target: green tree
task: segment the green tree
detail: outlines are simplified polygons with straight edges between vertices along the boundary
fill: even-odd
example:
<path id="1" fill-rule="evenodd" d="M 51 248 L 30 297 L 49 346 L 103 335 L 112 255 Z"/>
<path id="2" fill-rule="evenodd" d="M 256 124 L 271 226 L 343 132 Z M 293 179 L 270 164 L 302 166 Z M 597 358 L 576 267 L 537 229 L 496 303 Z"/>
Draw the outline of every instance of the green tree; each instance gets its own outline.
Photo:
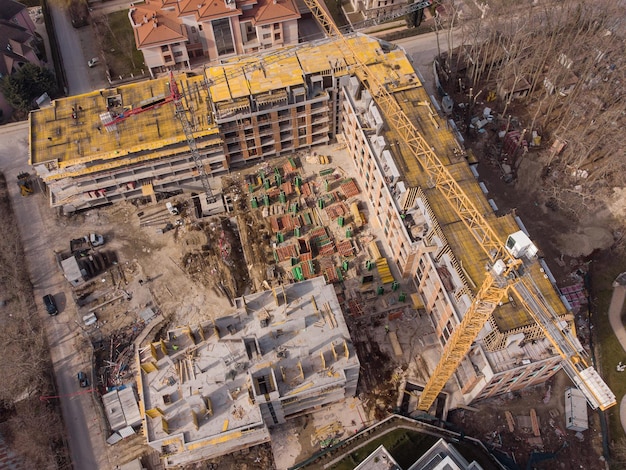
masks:
<path id="1" fill-rule="evenodd" d="M 411 11 L 405 15 L 405 20 L 407 28 L 412 28 L 416 27 L 420 25 L 422 21 L 424 16 L 424 12 L 423 8 Z M 414 3 L 414 0 L 409 0 L 408 3 L 410 5 Z"/>
<path id="2" fill-rule="evenodd" d="M 17 110 L 25 112 L 29 111 L 32 107 L 33 100 L 37 98 L 46 92 L 51 96 L 55 94 L 56 90 L 56 82 L 53 73 L 47 69 L 34 64 L 28 63 L 12 75 L 5 76 L 0 83 L 0 89 L 9 103 Z"/>

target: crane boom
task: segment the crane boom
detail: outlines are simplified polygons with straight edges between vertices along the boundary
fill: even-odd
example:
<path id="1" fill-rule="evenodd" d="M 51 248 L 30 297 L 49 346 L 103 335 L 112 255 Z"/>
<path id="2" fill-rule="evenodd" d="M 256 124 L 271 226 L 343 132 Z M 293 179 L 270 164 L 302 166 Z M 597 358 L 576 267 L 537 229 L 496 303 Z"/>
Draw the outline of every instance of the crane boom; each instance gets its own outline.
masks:
<path id="1" fill-rule="evenodd" d="M 469 351 L 473 342 L 504 296 L 511 290 L 521 299 L 524 307 L 539 325 L 563 359 L 563 366 L 570 377 L 582 390 L 591 406 L 605 409 L 615 404 L 615 397 L 594 369 L 587 366 L 576 346 L 577 340 L 556 326 L 561 320 L 547 305 L 538 288 L 526 281 L 522 281 L 517 270 L 523 263 L 506 249 L 505 245 L 423 137 L 417 130 L 392 94 L 373 72 L 359 58 L 357 52 L 343 35 L 319 0 L 303 0 L 327 35 L 337 37 L 349 51 L 354 60 L 353 72 L 370 92 L 390 128 L 396 131 L 429 178 L 431 184 L 440 191 L 490 260 L 490 270 L 470 307 L 446 344 L 440 360 L 420 397 L 418 409 L 428 411 L 447 382 Z"/>
<path id="2" fill-rule="evenodd" d="M 215 200 L 209 183 L 207 174 L 202 163 L 193 134 L 193 128 L 182 103 L 182 98 L 172 72 L 170 72 L 170 80 L 169 85 L 171 98 L 174 103 L 176 109 L 175 114 L 181 123 L 193 160 L 198 171 L 207 202 L 211 203 Z"/>

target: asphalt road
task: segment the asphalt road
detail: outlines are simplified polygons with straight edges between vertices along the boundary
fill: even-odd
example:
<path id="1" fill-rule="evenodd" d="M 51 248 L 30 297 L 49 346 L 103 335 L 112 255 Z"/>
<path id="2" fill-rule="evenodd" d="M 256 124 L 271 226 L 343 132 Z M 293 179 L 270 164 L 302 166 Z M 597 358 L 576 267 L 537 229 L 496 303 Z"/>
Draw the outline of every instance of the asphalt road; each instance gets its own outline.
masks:
<path id="1" fill-rule="evenodd" d="M 436 97 L 435 92 L 434 79 L 432 67 L 433 61 L 438 54 L 437 33 L 433 32 L 425 34 L 402 39 L 392 42 L 402 47 L 405 51 L 420 75 L 424 86 L 429 94 Z M 449 49 L 445 32 L 439 32 L 439 47 L 443 53 Z M 452 47 L 456 47 L 461 44 L 460 35 L 459 30 L 454 30 L 453 35 Z"/>
<path id="2" fill-rule="evenodd" d="M 40 315 L 46 329 L 57 385 L 57 397 L 51 399 L 60 399 L 74 469 L 110 469 L 102 423 L 95 409 L 94 400 L 100 398 L 79 387 L 76 375 L 79 370 L 89 371 L 89 357 L 78 352 L 85 340 L 77 323 L 77 313 L 66 282 L 56 264 L 54 249 L 60 249 L 66 238 L 62 233 L 63 228 L 54 209 L 49 208 L 46 196 L 37 187 L 32 195 L 25 197 L 20 196 L 16 175 L 22 171 L 34 172 L 28 166 L 28 122 L 0 126 L 0 169 L 6 178 L 23 243 L 27 265 Z M 54 294 L 60 313 L 54 317 L 46 315 L 41 298 L 46 293 Z"/>
<path id="3" fill-rule="evenodd" d="M 85 57 L 81 46 L 82 42 L 82 37 L 81 30 L 75 29 L 72 25 L 68 13 L 58 6 L 56 2 L 49 2 L 48 4 L 55 27 L 56 36 L 63 62 L 62 66 L 65 71 L 68 87 L 67 94 L 72 95 L 81 94 L 91 91 L 93 86 L 90 79 L 90 75 L 87 71 L 87 60 L 91 57 Z"/>

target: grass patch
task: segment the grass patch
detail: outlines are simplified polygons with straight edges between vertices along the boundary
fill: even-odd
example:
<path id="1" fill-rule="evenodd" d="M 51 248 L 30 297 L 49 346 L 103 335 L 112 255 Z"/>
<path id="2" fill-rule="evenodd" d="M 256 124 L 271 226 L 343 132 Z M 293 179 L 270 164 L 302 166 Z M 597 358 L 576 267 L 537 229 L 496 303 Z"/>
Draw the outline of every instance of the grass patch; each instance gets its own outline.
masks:
<path id="1" fill-rule="evenodd" d="M 611 259 L 607 257 L 606 262 L 594 263 L 594 268 L 592 272 L 592 285 L 594 301 L 594 318 L 592 319 L 595 330 L 596 349 L 602 376 L 616 396 L 617 405 L 608 410 L 606 414 L 609 424 L 610 440 L 616 441 L 622 438 L 626 437 L 619 418 L 620 399 L 626 394 L 626 372 L 617 372 L 616 365 L 619 361 L 626 363 L 626 354 L 614 333 L 609 322 L 608 311 L 613 291 L 612 283 L 619 274 L 624 271 L 626 263 L 626 256 L 622 255 L 617 258 L 614 253 Z"/>
<path id="2" fill-rule="evenodd" d="M 128 18 L 128 10 L 124 10 L 105 15 L 101 15 L 93 18 L 94 25 L 102 42 L 102 50 L 112 79 L 116 79 L 120 76 L 127 78 L 130 74 L 139 75 L 145 68 L 143 54 L 136 47 L 133 31 Z"/>
<path id="3" fill-rule="evenodd" d="M 397 429 L 371 442 L 349 455 L 333 466 L 333 470 L 351 470 L 371 454 L 377 448 L 382 444 L 386 448 L 402 468 L 408 468 L 418 457 L 424 453 L 438 440 L 436 437 L 402 429 Z"/>

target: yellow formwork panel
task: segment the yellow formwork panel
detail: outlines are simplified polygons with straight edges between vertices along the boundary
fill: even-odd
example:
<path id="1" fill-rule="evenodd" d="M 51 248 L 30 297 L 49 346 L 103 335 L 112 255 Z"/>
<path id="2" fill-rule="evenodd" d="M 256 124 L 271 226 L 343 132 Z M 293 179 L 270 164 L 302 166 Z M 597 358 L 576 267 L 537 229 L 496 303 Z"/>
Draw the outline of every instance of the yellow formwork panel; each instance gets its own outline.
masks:
<path id="1" fill-rule="evenodd" d="M 386 284 L 394 282 L 394 278 L 390 270 L 387 259 L 383 257 L 376 260 L 376 265 L 378 273 L 381 279 L 381 284 Z"/>
<path id="2" fill-rule="evenodd" d="M 51 107 L 32 112 L 30 116 L 30 164 L 34 165 L 50 161 L 50 169 L 59 168 L 100 160 L 116 158 L 133 153 L 157 149 L 186 140 L 180 124 L 175 117 L 174 103 L 164 103 L 159 107 L 131 116 L 116 125 L 117 130 L 111 132 L 102 122 L 100 115 L 108 112 L 109 99 L 117 99 L 121 106 L 114 109 L 119 112 L 138 108 L 148 100 L 169 96 L 169 77 L 156 80 L 121 86 L 113 89 L 101 90 L 54 101 Z M 183 74 L 175 78 L 183 94 L 185 107 L 194 110 L 193 120 L 196 126 L 198 136 L 217 133 L 217 128 L 205 117 L 211 112 L 206 91 L 202 86 L 202 76 L 189 79 Z"/>
<path id="3" fill-rule="evenodd" d="M 280 62 L 274 62 L 264 66 L 256 68 L 247 74 L 250 85 L 250 90 L 252 94 L 265 93 L 272 90 L 276 90 L 284 88 L 288 86 L 295 86 L 304 83 L 301 68 L 298 60 L 296 56 L 284 57 Z"/>
<path id="4" fill-rule="evenodd" d="M 207 446 L 211 446 L 221 444 L 235 439 L 239 439 L 243 435 L 242 431 L 235 431 L 227 434 L 219 435 L 216 437 L 189 444 L 185 448 L 189 451 L 198 449 Z"/>
<path id="5" fill-rule="evenodd" d="M 416 75 L 415 70 L 406 56 L 403 51 L 399 50 L 395 50 L 387 53 L 387 61 L 395 63 L 394 67 L 397 73 L 401 75 L 401 76 Z M 423 84 L 418 80 L 416 84 L 420 86 Z"/>
<path id="6" fill-rule="evenodd" d="M 117 124 L 113 132 L 102 123 L 101 115 L 109 111 L 107 100 L 117 96 L 120 105 L 111 110 L 115 112 L 128 112 L 152 100 L 169 96 L 169 76 L 164 78 L 106 89 L 55 101 L 51 107 L 33 112 L 30 117 L 30 164 L 46 163 L 51 171 L 101 160 L 117 159 L 133 153 L 148 152 L 164 147 L 186 142 L 185 136 L 174 114 L 174 103 L 165 103 L 160 106 L 132 116 Z M 255 94 L 265 93 L 304 83 L 304 77 L 309 74 L 322 74 L 333 69 L 335 76 L 350 73 L 354 60 L 352 53 L 341 41 L 329 40 L 325 42 L 272 51 L 265 55 L 232 59 L 223 65 L 207 68 L 204 75 L 191 77 L 181 74 L 175 78 L 183 96 L 183 105 L 192 112 L 190 118 L 195 126 L 197 138 L 219 132 L 212 120 L 212 102 L 228 102 Z M 420 88 L 417 76 L 411 73 L 410 63 L 400 51 L 382 55 L 378 42 L 365 36 L 355 36 L 348 39 L 352 49 L 362 62 L 372 66 L 382 73 L 393 73 L 392 81 Z"/>

